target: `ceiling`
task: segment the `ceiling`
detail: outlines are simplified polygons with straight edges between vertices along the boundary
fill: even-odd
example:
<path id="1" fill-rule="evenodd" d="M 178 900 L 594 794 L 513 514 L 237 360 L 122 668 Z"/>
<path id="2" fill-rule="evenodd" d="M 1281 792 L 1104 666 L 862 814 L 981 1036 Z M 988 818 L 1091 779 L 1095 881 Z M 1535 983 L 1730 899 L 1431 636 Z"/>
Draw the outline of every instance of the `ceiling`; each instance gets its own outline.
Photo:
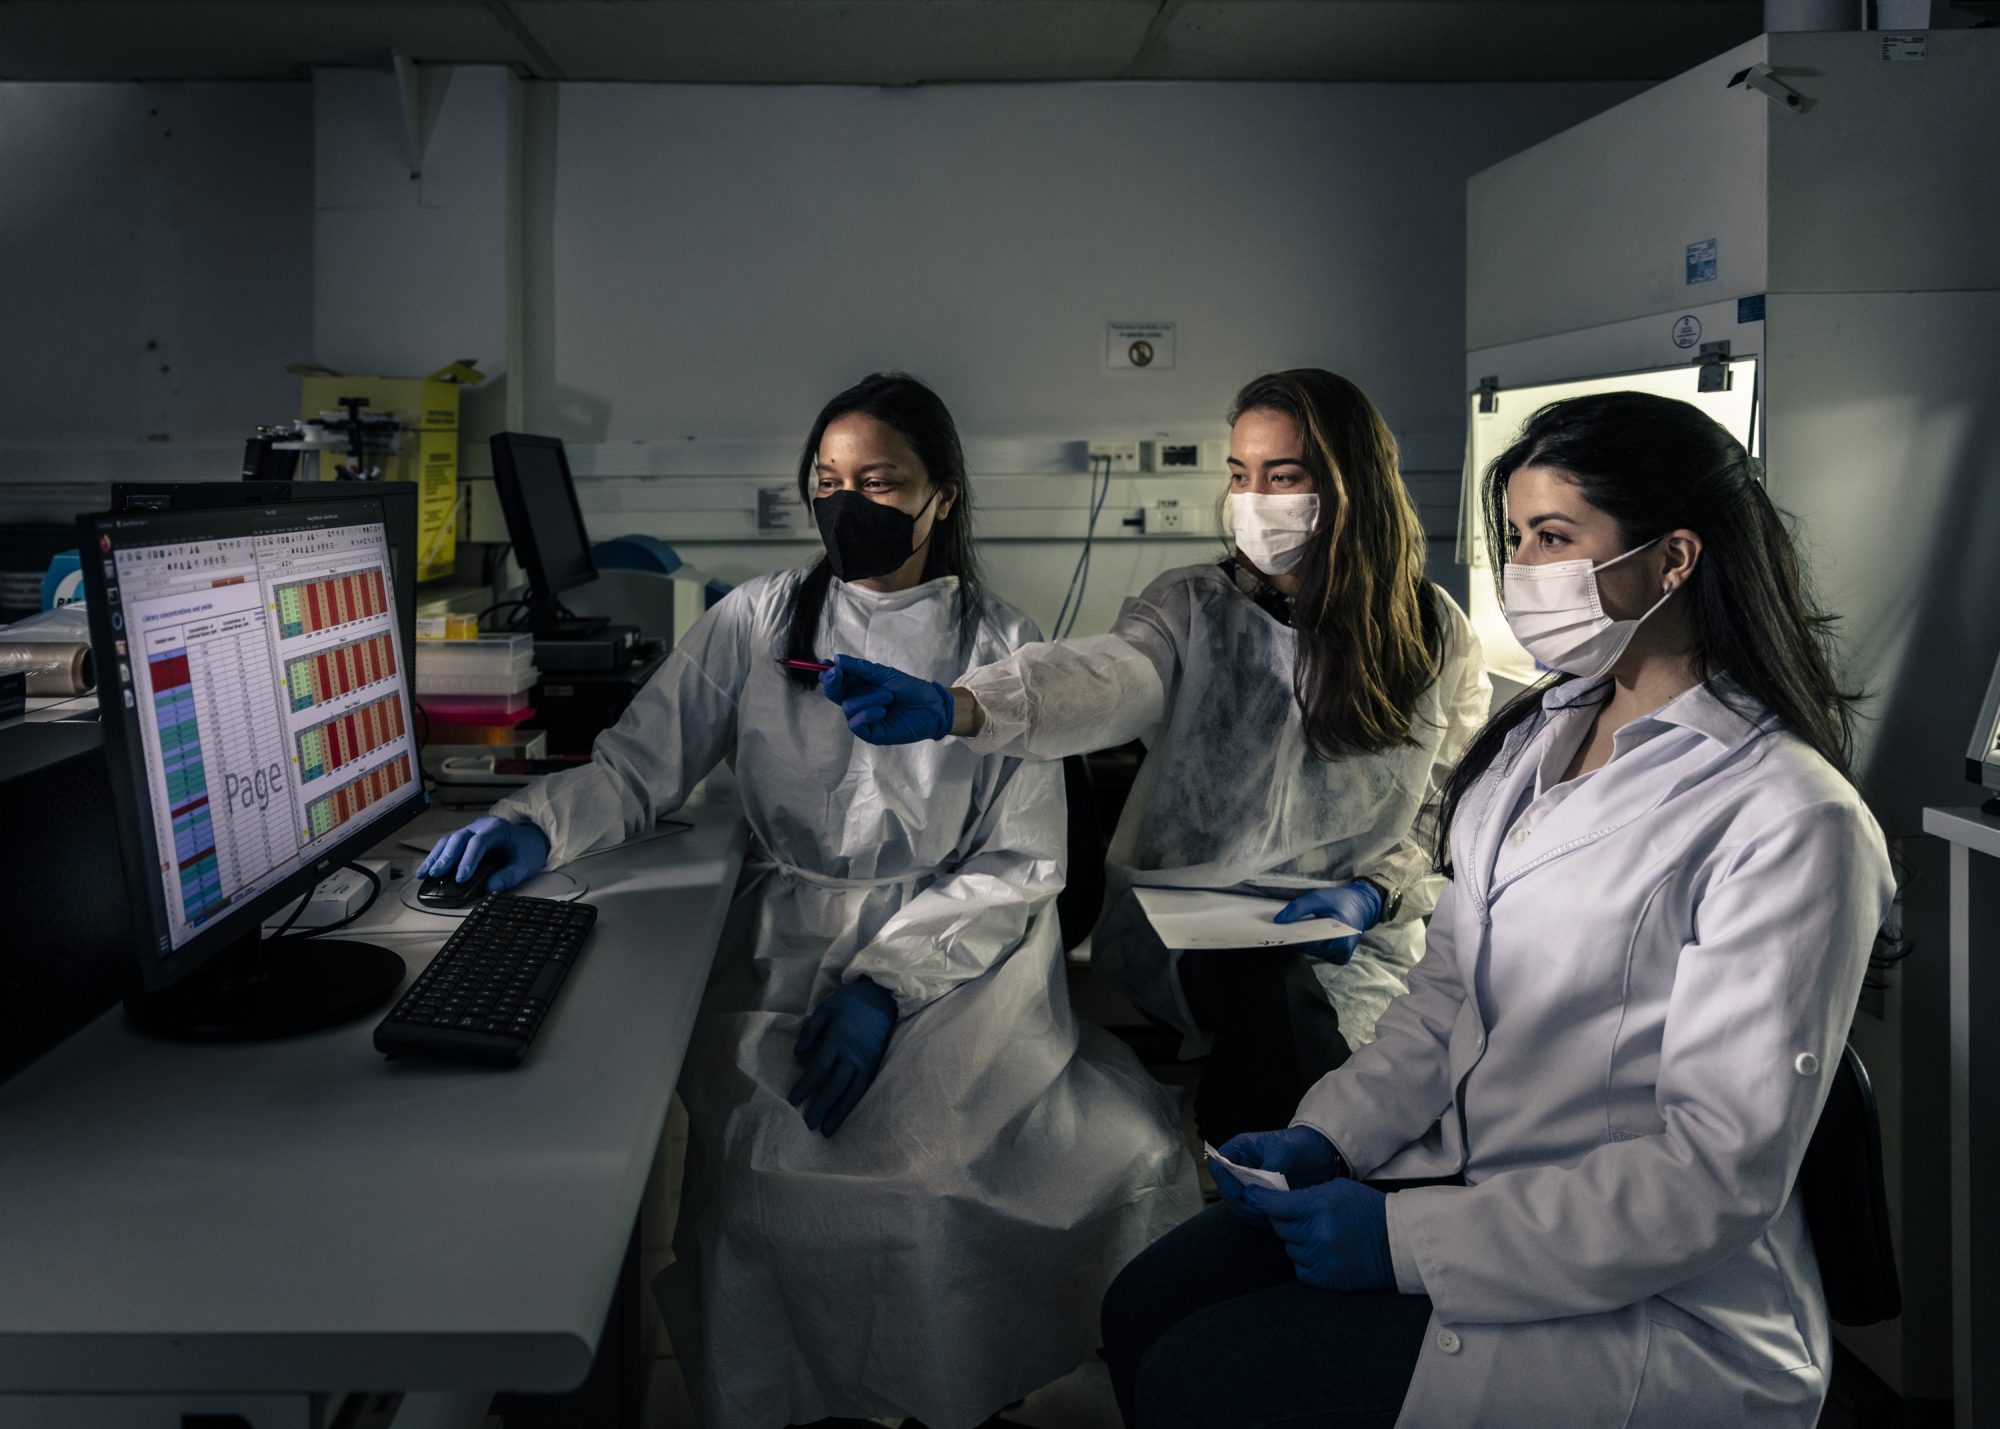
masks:
<path id="1" fill-rule="evenodd" d="M 0 80 L 291 79 L 313 66 L 379 63 L 393 50 L 427 62 L 505 63 L 546 79 L 676 82 L 889 84 L 1090 79 L 1319 80 L 1394 82 L 1659 79 L 1673 75 L 1762 31 L 1762 0 L 0 0 Z M 2000 2 L 1959 7 L 2000 19 Z"/>

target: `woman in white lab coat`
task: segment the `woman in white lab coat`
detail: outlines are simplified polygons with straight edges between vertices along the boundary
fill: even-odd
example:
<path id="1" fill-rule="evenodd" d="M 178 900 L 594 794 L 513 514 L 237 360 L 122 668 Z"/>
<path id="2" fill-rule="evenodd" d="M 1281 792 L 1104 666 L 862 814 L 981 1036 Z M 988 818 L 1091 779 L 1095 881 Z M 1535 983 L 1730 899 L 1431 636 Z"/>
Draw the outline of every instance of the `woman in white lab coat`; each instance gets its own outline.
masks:
<path id="1" fill-rule="evenodd" d="M 1448 596 L 1423 578 L 1423 537 L 1388 428 L 1360 388 L 1329 371 L 1301 369 L 1264 375 L 1244 386 L 1232 405 L 1227 509 L 1235 548 L 1226 560 L 1167 571 L 1125 605 L 1109 634 L 1030 644 L 945 686 L 848 659 L 824 680 L 863 741 L 892 742 L 957 735 L 969 749 L 1053 759 L 1143 739 L 1148 749 L 1107 855 L 1107 897 L 1091 957 L 1143 1010 L 1183 1031 L 1185 1056 L 1212 1050 L 1194 1099 L 1198 1130 L 1212 1142 L 1283 1119 L 1312 1082 L 1372 1035 L 1376 1016 L 1403 988 L 1438 888 L 1418 812 L 1485 717 L 1490 694 L 1469 622 Z M 1330 915 L 1361 932 L 1312 945 L 1168 953 L 1132 894 L 1135 887 L 1229 890 L 1271 898 L 1280 923 Z"/>
<path id="2" fill-rule="evenodd" d="M 1485 478 L 1489 548 L 1515 552 L 1503 575 L 1507 620 L 1529 652 L 1558 673 L 1514 701 L 1483 732 L 1448 784 L 1443 815 L 1452 874 L 1407 993 L 1383 1014 L 1375 1040 L 1310 1091 L 1285 1130 L 1246 1134 L 1221 1149 L 1231 1162 L 1288 1177 L 1285 1191 L 1217 1171 L 1229 1205 L 1204 1214 L 1136 1260 L 1106 1297 L 1105 1348 L 1127 1418 L 1149 1429 L 1187 1424 L 1812 1426 L 1823 1402 L 1831 1347 L 1827 1311 L 1794 1180 L 1836 1065 L 1893 883 L 1882 835 L 1846 776 L 1851 717 L 1790 539 L 1742 446 L 1691 405 L 1632 392 L 1557 402 L 1536 415 Z"/>
<path id="3" fill-rule="evenodd" d="M 1095 1304 L 1120 1265 L 1199 1206 L 1171 1102 L 1116 1040 L 1075 1023 L 1067 1001 L 1053 901 L 1063 882 L 1065 809 L 1060 769 L 946 745 L 894 750 L 857 743 L 807 673 L 780 664 L 837 648 L 899 662 L 949 680 L 1036 637 L 1031 623 L 977 586 L 964 459 L 948 411 L 922 383 L 897 374 L 869 378 L 827 404 L 805 444 L 798 478 L 828 551 L 821 561 L 738 586 L 692 628 L 587 764 L 511 798 L 434 858 L 471 867 L 489 842 L 519 852 L 496 882 L 509 887 L 545 854 L 555 863 L 645 832 L 726 758 L 754 836 L 679 1082 L 691 1137 L 672 1263 L 657 1291 L 701 1423 L 755 1429 L 833 1417 L 915 1416 L 938 1429 L 966 1429 L 1073 1367 L 1096 1349 Z"/>

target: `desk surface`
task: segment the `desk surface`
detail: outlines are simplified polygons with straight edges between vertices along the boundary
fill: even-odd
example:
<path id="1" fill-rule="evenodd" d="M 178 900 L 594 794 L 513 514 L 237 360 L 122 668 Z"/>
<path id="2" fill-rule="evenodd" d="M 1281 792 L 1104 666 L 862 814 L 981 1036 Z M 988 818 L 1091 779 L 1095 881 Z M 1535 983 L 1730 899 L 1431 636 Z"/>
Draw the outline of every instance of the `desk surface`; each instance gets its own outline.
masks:
<path id="1" fill-rule="evenodd" d="M 579 861 L 599 922 L 522 1067 L 504 1071 L 382 1058 L 369 1041 L 380 1014 L 309 1036 L 252 1045 L 174 1045 L 137 1035 L 114 1009 L 0 1088 L 0 1391 L 281 1391 L 379 1388 L 565 1390 L 584 1378 L 613 1292 L 747 837 L 732 788 L 719 780 L 683 813 L 692 830 Z M 351 935 L 396 949 L 417 972 L 456 923 L 406 908 L 388 890 Z M 455 826 L 467 816 L 431 810 L 419 826 Z"/>
<path id="2" fill-rule="evenodd" d="M 1992 856 L 2000 857 L 2000 817 L 1984 813 L 1978 806 L 1949 808 L 1926 807 L 1923 811 L 1923 828 L 1926 833 Z"/>

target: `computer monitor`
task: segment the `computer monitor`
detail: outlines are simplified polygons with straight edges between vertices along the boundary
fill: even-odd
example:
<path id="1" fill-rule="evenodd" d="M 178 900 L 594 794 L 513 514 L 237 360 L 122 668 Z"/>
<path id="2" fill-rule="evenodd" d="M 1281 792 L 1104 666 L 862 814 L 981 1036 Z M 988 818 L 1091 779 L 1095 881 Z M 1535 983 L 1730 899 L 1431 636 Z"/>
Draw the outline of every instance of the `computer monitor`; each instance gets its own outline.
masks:
<path id="1" fill-rule="evenodd" d="M 415 648 L 418 521 L 418 483 L 403 481 L 304 481 L 249 479 L 150 483 L 112 483 L 111 508 L 114 512 L 205 509 L 233 505 L 273 505 L 285 502 L 379 500 L 385 513 L 399 635 L 405 657 Z"/>
<path id="2" fill-rule="evenodd" d="M 526 629 L 541 638 L 586 636 L 605 626 L 605 619 L 572 617 L 562 611 L 559 595 L 596 579 L 597 574 L 564 448 L 561 439 L 503 431 L 490 439 L 496 487 L 512 544 L 528 581 Z"/>
<path id="3" fill-rule="evenodd" d="M 383 503 L 353 499 L 188 511 L 105 513 L 78 518 L 92 640 L 99 663 L 107 773 L 119 824 L 124 882 L 135 928 L 136 977 L 127 1012 L 149 1030 L 208 1040 L 243 1040 L 301 1032 L 361 1015 L 393 994 L 406 970 L 396 953 L 363 942 L 261 938 L 265 919 L 425 808 L 404 658 L 399 649 Z"/>

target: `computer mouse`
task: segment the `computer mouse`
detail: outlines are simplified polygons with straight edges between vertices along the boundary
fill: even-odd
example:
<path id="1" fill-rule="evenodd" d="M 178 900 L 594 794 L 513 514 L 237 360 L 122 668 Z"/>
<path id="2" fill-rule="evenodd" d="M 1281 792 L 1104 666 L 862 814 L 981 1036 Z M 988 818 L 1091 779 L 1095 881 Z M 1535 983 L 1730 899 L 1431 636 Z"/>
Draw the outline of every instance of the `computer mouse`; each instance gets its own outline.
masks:
<path id="1" fill-rule="evenodd" d="M 467 906 L 485 895 L 488 881 L 507 861 L 505 850 L 493 849 L 484 854 L 467 882 L 460 883 L 448 878 L 434 876 L 423 879 L 418 890 L 417 901 L 420 905 L 442 909 L 454 909 Z"/>

